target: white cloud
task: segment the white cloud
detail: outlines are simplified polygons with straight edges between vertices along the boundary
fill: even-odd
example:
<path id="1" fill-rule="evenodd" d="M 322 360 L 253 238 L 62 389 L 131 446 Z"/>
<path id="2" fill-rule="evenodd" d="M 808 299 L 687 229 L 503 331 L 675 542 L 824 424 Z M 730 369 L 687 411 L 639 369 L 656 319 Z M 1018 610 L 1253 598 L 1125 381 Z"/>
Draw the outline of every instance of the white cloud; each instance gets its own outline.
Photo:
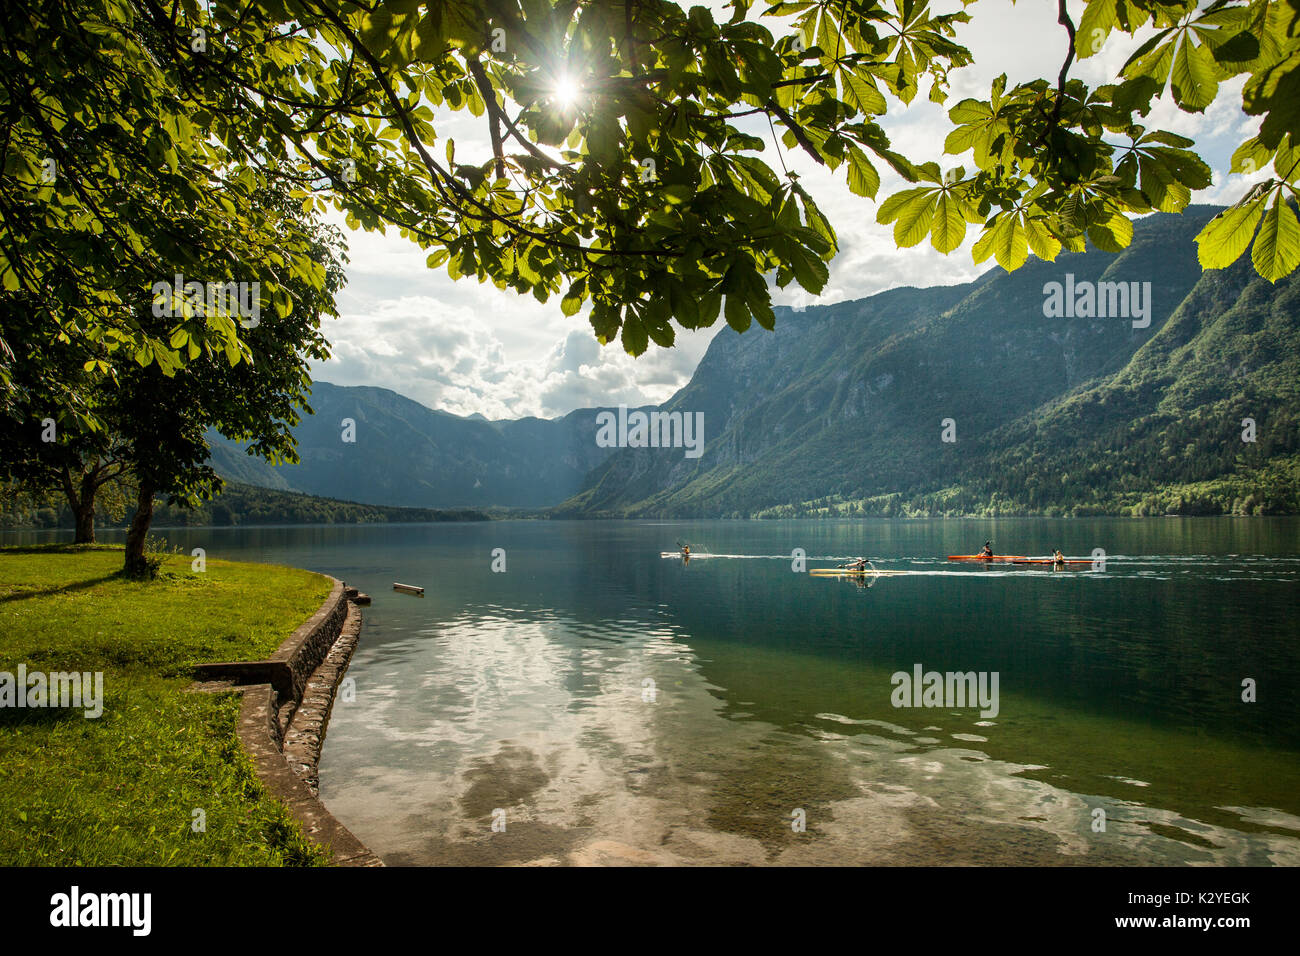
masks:
<path id="1" fill-rule="evenodd" d="M 600 347 L 583 318 L 551 322 L 538 334 L 513 337 L 516 324 L 527 324 L 529 309 L 519 309 L 511 320 L 502 321 L 501 305 L 529 303 L 541 310 L 535 300 L 510 297 L 491 287 L 471 286 L 487 300 L 478 302 L 474 291 L 457 302 L 454 284 L 448 289 L 438 289 L 432 294 L 405 294 L 390 298 L 378 297 L 356 309 L 341 308 L 341 318 L 326 332 L 333 344 L 333 359 L 315 366 L 313 376 L 343 385 L 374 385 L 391 388 L 428 406 L 461 415 L 480 413 L 494 420 L 532 415 L 551 418 L 580 407 L 602 404 L 661 402 L 671 396 L 689 377 L 707 345 L 708 336 L 698 332 L 681 335 L 677 349 L 652 348 L 635 360 L 614 346 Z"/>

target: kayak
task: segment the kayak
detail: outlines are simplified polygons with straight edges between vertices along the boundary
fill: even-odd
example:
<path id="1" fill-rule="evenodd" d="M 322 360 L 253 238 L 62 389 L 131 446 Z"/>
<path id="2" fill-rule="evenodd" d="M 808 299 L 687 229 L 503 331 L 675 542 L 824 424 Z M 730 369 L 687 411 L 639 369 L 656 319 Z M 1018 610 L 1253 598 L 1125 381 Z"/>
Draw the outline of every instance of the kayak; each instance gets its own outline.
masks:
<path id="1" fill-rule="evenodd" d="M 1050 558 L 1034 558 L 1030 559 L 1017 559 L 1011 563 L 1027 565 L 1055 565 L 1059 564 L 1070 565 L 1090 565 L 1093 563 L 1091 559 L 1065 559 L 1064 561 L 1058 562 Z"/>
<path id="2" fill-rule="evenodd" d="M 904 575 L 910 572 L 899 570 L 881 570 L 869 569 L 861 570 L 825 568 L 811 569 L 808 573 L 813 576 L 825 576 L 830 577 L 835 576 L 856 577 L 892 575 Z"/>
<path id="3" fill-rule="evenodd" d="M 947 559 L 950 561 L 974 561 L 997 562 L 1025 562 L 1033 560 L 1025 556 L 1011 555 L 998 555 L 988 556 L 978 554 L 974 555 L 949 555 Z"/>

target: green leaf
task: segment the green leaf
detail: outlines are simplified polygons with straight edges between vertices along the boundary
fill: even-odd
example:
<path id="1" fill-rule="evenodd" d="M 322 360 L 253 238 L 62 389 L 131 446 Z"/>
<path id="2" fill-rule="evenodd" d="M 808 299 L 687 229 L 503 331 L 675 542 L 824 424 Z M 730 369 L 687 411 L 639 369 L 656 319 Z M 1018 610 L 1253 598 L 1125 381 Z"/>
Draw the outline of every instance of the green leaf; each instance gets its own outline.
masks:
<path id="1" fill-rule="evenodd" d="M 840 76 L 843 83 L 846 100 L 852 105 L 865 114 L 874 115 L 884 114 L 888 108 L 883 96 L 876 88 L 869 75 L 863 75 L 851 70 L 841 70 Z"/>
<path id="2" fill-rule="evenodd" d="M 1086 5 L 1076 33 L 1075 44 L 1076 53 L 1081 60 L 1099 53 L 1111 31 L 1120 25 L 1116 10 L 1117 0 L 1089 0 Z"/>
<path id="3" fill-rule="evenodd" d="M 1234 206 L 1212 219 L 1195 238 L 1198 245 L 1198 259 L 1203 269 L 1224 268 L 1236 261 L 1249 245 L 1264 210 L 1265 196 L 1261 196 Z"/>
<path id="4" fill-rule="evenodd" d="M 669 280 L 667 285 L 668 295 L 668 308 L 664 307 L 661 297 L 653 297 L 647 304 L 649 308 L 645 317 L 646 323 L 650 334 L 658 344 L 665 344 L 655 332 L 656 327 L 668 330 L 666 338 L 671 339 L 672 333 L 667 321 L 672 316 L 685 328 L 698 328 L 700 322 L 699 303 L 683 283 L 675 280 Z M 666 343 L 671 346 L 671 340 Z"/>
<path id="5" fill-rule="evenodd" d="M 629 312 L 622 326 L 621 341 L 626 352 L 631 355 L 636 356 L 643 354 L 648 346 L 648 337 L 647 332 L 641 320 Z"/>
<path id="6" fill-rule="evenodd" d="M 797 280 L 805 290 L 815 295 L 820 294 L 829 279 L 829 271 L 827 265 L 821 258 L 795 243 L 789 243 L 787 258 Z"/>
<path id="7" fill-rule="evenodd" d="M 901 191 L 888 198 L 878 210 L 877 219 L 882 225 L 895 220 L 894 235 L 896 243 L 902 247 L 911 247 L 922 241 L 929 232 L 935 208 L 937 189 L 926 186 Z"/>
<path id="8" fill-rule="evenodd" d="M 1171 82 L 1174 99 L 1182 109 L 1191 112 L 1201 112 L 1214 100 L 1218 90 L 1217 70 L 1213 55 L 1207 46 L 1193 44 L 1190 32 L 1184 36 L 1172 63 Z"/>
<path id="9" fill-rule="evenodd" d="M 1006 212 L 998 215 L 995 219 L 992 228 L 988 228 L 972 249 L 972 256 L 976 263 L 983 262 L 992 254 L 998 262 L 1008 273 L 1022 266 L 1028 257 L 1028 245 L 1026 233 L 1019 215 L 1013 212 Z"/>
<path id="10" fill-rule="evenodd" d="M 620 324 L 620 317 L 618 311 L 605 302 L 599 300 L 594 303 L 589 320 L 597 339 L 602 345 L 608 343 L 618 331 Z"/>
<path id="11" fill-rule="evenodd" d="M 1054 261 L 1061 250 L 1062 244 L 1057 238 L 1053 236 L 1043 221 L 1038 219 L 1027 219 L 1025 225 L 1028 244 L 1033 253 L 1040 258 L 1049 261 Z"/>
<path id="12" fill-rule="evenodd" d="M 1252 250 L 1252 260 L 1259 274 L 1273 283 L 1294 271 L 1300 262 L 1300 225 L 1293 210 L 1279 189 L 1272 207 L 1264 217 Z"/>
<path id="13" fill-rule="evenodd" d="M 1260 127 L 1259 140 L 1268 147 L 1276 147 L 1283 136 L 1290 134 L 1294 140 L 1300 137 L 1300 53 L 1300 49 L 1293 49 L 1283 59 L 1254 75 L 1243 88 L 1242 101 L 1245 112 L 1251 115 L 1265 117 Z"/>
<path id="14" fill-rule="evenodd" d="M 880 183 L 879 173 L 864 152 L 856 146 L 851 145 L 848 150 L 849 157 L 848 184 L 851 191 L 856 195 L 868 198 L 874 198 L 878 191 Z"/>
<path id="15" fill-rule="evenodd" d="M 1081 234 L 1084 227 L 1085 205 L 1083 199 L 1079 193 L 1071 193 L 1061 204 L 1058 211 L 1059 228 L 1055 233 L 1060 236 L 1076 236 Z"/>
<path id="16" fill-rule="evenodd" d="M 1168 79 L 1174 54 L 1174 40 L 1169 39 L 1171 30 L 1164 30 L 1148 39 L 1132 54 L 1121 70 L 1121 75 L 1130 80 L 1146 79 L 1151 81 L 1161 90 Z"/>
<path id="17" fill-rule="evenodd" d="M 403 15 L 395 15 L 389 10 L 381 6 L 364 17 L 359 33 L 360 39 L 367 48 L 373 51 L 380 51 L 389 45 L 397 23 L 404 19 Z"/>
<path id="18" fill-rule="evenodd" d="M 761 284 L 761 291 L 757 291 L 746 297 L 746 301 L 755 320 L 765 329 L 769 331 L 773 330 L 775 326 L 775 316 L 770 301 L 770 293 L 765 284 Z"/>
<path id="19" fill-rule="evenodd" d="M 751 324 L 751 315 L 741 296 L 737 294 L 727 294 L 725 301 L 724 313 L 727 324 L 737 332 L 745 332 Z"/>
<path id="20" fill-rule="evenodd" d="M 947 254 L 959 247 L 964 241 L 967 223 L 956 198 L 946 193 L 941 193 L 938 199 L 934 214 L 931 240 L 933 247 L 942 253 Z"/>
<path id="21" fill-rule="evenodd" d="M 723 298 L 720 292 L 714 291 L 701 296 L 699 302 L 699 328 L 710 327 L 716 320 L 721 310 Z"/>
<path id="22" fill-rule="evenodd" d="M 1282 140 L 1273 159 L 1273 167 L 1279 178 L 1286 182 L 1295 183 L 1300 174 L 1300 150 L 1294 147 L 1297 138 L 1287 135 Z"/>
<path id="23" fill-rule="evenodd" d="M 561 301 L 561 311 L 567 317 L 576 314 L 580 309 L 586 294 L 586 278 L 581 278 L 571 284 L 568 292 Z"/>
<path id="24" fill-rule="evenodd" d="M 1087 232 L 1089 238 L 1097 248 L 1107 252 L 1116 253 L 1126 248 L 1132 242 L 1133 228 L 1131 220 L 1119 213 L 1114 213 L 1108 219 L 1089 225 Z"/>

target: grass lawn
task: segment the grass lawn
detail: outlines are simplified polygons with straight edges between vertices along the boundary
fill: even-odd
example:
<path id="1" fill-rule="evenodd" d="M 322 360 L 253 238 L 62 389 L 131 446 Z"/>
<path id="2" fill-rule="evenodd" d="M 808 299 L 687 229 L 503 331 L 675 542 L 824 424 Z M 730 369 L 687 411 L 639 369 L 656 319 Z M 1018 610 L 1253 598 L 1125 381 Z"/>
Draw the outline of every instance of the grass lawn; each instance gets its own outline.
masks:
<path id="1" fill-rule="evenodd" d="M 157 581 L 136 583 L 114 576 L 123 561 L 120 546 L 0 547 L 0 670 L 16 675 L 20 662 L 32 671 L 103 671 L 103 715 L 87 720 L 80 708 L 0 709 L 0 865 L 310 865 L 328 862 L 327 855 L 305 838 L 285 808 L 265 793 L 235 733 L 240 696 L 185 693 L 194 663 L 264 658 L 319 608 L 331 589 L 326 577 L 297 569 L 209 560 L 203 573 L 191 572 L 189 556 L 169 556 Z M 194 832 L 195 810 L 206 814 L 206 831 Z"/>

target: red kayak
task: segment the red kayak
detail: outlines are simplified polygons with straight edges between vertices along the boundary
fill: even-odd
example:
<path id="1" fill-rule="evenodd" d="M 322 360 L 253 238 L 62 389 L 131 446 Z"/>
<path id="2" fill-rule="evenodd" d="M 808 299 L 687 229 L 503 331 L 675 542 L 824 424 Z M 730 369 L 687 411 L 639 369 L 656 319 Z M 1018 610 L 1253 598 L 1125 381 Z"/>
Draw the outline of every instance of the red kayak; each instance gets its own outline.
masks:
<path id="1" fill-rule="evenodd" d="M 973 561 L 996 562 L 1025 562 L 1033 560 L 1025 556 L 1007 555 L 998 555 L 988 556 L 980 554 L 974 555 L 949 555 L 947 560 L 954 561 Z"/>
<path id="2" fill-rule="evenodd" d="M 1012 562 L 1016 564 L 1039 565 L 1054 565 L 1058 564 L 1071 565 L 1090 565 L 1093 563 L 1091 559 L 1065 559 L 1064 561 L 1058 562 L 1050 558 L 1034 558 L 1032 559 L 1018 559 Z"/>

